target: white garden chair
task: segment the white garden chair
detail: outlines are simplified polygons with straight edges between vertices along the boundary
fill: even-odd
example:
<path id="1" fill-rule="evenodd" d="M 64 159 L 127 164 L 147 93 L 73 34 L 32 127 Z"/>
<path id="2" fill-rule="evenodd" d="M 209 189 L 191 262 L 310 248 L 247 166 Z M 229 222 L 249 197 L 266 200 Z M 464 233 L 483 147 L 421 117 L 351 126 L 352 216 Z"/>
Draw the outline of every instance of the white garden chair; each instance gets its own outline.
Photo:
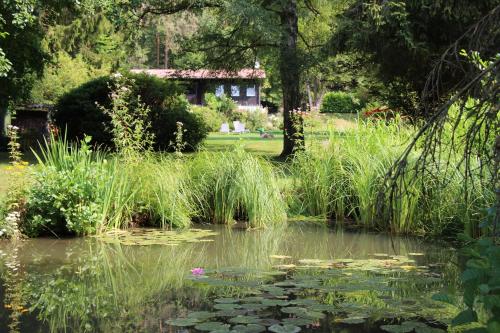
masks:
<path id="1" fill-rule="evenodd" d="M 221 126 L 219 131 L 221 132 L 219 133 L 230 133 L 229 124 L 227 123 L 223 123 Z"/>
<path id="2" fill-rule="evenodd" d="M 233 121 L 234 130 L 233 133 L 242 133 L 241 130 L 241 123 L 238 121 Z"/>

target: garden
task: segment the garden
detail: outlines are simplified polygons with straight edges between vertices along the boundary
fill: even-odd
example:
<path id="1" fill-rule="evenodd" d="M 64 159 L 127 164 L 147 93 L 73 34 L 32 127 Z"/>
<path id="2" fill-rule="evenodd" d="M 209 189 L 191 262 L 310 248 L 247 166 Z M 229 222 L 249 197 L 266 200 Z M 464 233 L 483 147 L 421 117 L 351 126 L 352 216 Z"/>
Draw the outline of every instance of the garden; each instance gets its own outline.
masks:
<path id="1" fill-rule="evenodd" d="M 236 0 L 124 3 L 109 0 L 62 4 L 0 4 L 0 85 L 0 115 L 6 131 L 0 138 L 0 332 L 276 332 L 500 333 L 500 208 L 500 141 L 498 28 L 500 5 L 496 2 L 458 6 L 451 1 L 425 5 L 396 1 L 283 1 L 276 4 Z M 266 73 L 253 87 L 246 77 L 232 78 L 243 65 Z M 185 76 L 169 78 L 129 69 L 148 67 Z M 27 114 L 25 104 L 50 105 L 46 114 L 40 107 Z M 41 113 L 47 126 L 33 127 Z M 44 134 L 34 141 L 33 130 L 41 127 Z M 18 43 L 21 35 L 33 41 L 29 46 Z M 442 35 L 421 29 L 423 21 Z M 192 101 L 203 90 L 201 103 Z"/>

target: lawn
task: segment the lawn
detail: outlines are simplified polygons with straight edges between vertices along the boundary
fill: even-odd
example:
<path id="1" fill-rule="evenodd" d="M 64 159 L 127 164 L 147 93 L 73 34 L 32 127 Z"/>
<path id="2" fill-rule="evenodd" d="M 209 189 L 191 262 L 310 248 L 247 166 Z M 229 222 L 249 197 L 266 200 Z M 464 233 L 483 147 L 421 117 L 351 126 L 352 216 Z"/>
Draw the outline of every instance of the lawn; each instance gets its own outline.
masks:
<path id="1" fill-rule="evenodd" d="M 8 159 L 8 154 L 6 153 L 0 152 L 0 198 L 3 196 L 7 189 L 9 185 L 8 170 L 6 169 L 9 164 Z"/>
<path id="2" fill-rule="evenodd" d="M 238 145 L 240 145 L 248 152 L 270 157 L 280 155 L 283 143 L 283 132 L 279 131 L 269 131 L 275 138 L 263 139 L 257 132 L 241 134 L 232 134 L 210 133 L 203 145 L 203 149 L 210 151 L 222 151 L 232 149 Z M 305 130 L 306 136 L 306 143 L 315 142 L 327 139 L 329 131 L 342 131 L 356 126 L 357 114 L 335 114 L 331 115 L 317 114 L 313 118 L 306 120 L 306 126 Z M 9 185 L 9 172 L 7 168 L 9 164 L 8 154 L 4 152 L 0 152 L 0 197 L 4 195 Z M 35 159 L 31 154 L 25 157 L 30 163 L 34 163 Z"/>
<path id="3" fill-rule="evenodd" d="M 279 155 L 281 152 L 283 144 L 283 131 L 268 131 L 275 137 L 270 139 L 265 139 L 260 137 L 259 133 L 234 134 L 210 133 L 204 144 L 203 149 L 210 151 L 222 151 L 234 148 L 235 146 L 240 145 L 248 152 L 255 153 L 268 156 Z M 326 140 L 330 131 L 343 131 L 356 126 L 357 114 L 338 114 L 328 115 L 320 114 L 315 115 L 313 119 L 306 120 L 305 132 L 306 134 L 306 142 Z"/>

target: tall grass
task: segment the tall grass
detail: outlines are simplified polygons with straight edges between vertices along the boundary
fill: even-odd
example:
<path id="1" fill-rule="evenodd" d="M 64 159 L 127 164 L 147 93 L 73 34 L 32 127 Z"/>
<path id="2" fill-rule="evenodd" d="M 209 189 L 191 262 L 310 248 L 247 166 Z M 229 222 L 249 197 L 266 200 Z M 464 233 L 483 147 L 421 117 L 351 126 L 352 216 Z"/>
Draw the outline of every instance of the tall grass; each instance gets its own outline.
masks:
<path id="1" fill-rule="evenodd" d="M 290 172 L 294 182 L 290 205 L 294 214 L 314 216 L 322 216 L 339 220 L 352 220 L 357 224 L 368 228 L 403 233 L 434 235 L 463 231 L 474 232 L 483 215 L 481 208 L 488 207 L 488 202 L 492 202 L 492 194 L 477 182 L 476 187 L 465 189 L 461 172 L 444 164 L 435 166 L 437 172 L 430 172 L 424 181 L 414 182 L 405 194 L 393 200 L 393 214 L 389 215 L 387 207 L 377 207 L 377 199 L 384 182 L 384 178 L 390 167 L 403 151 L 413 133 L 411 127 L 402 125 L 398 120 L 390 122 L 374 124 L 370 122 L 359 123 L 358 128 L 342 132 L 331 132 L 328 145 L 313 147 L 308 151 L 298 155 L 290 167 Z M 465 204 L 465 190 L 472 200 Z M 405 176 L 409 179 L 414 176 L 409 173 Z"/>
<path id="2" fill-rule="evenodd" d="M 283 223 L 286 219 L 286 204 L 278 186 L 278 181 L 275 171 L 269 162 L 245 152 L 241 148 L 233 152 L 213 153 L 202 152 L 197 155 L 189 162 L 189 172 L 191 179 L 191 189 L 194 201 L 197 207 L 198 218 L 205 222 L 209 222 L 217 224 L 229 224 L 239 219 L 247 221 L 253 227 L 262 227 L 267 225 Z"/>

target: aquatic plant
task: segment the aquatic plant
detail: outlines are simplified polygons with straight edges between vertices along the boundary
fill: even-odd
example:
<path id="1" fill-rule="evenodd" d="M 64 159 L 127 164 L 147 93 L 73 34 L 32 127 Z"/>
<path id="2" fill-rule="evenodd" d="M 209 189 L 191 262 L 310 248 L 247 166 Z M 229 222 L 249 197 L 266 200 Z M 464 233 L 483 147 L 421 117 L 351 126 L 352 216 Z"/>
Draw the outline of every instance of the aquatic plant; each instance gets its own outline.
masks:
<path id="1" fill-rule="evenodd" d="M 237 220 L 247 221 L 251 227 L 262 227 L 273 224 L 283 223 L 286 219 L 286 206 L 279 187 L 275 171 L 269 162 L 245 152 L 241 148 L 234 151 L 219 153 L 211 153 L 203 152 L 198 154 L 189 162 L 188 171 L 190 178 L 193 200 L 196 206 L 197 216 L 201 221 L 219 224 L 229 224 Z"/>
<path id="2" fill-rule="evenodd" d="M 480 175 L 476 173 L 474 186 L 464 187 L 462 171 L 448 166 L 443 162 L 439 169 L 434 165 L 428 167 L 427 177 L 417 182 L 413 181 L 405 194 L 393 199 L 392 211 L 378 204 L 381 189 L 385 184 L 385 177 L 390 167 L 405 148 L 413 133 L 412 128 L 397 119 L 387 122 L 360 122 L 357 128 L 340 133 L 332 130 L 328 145 L 314 146 L 307 151 L 297 155 L 290 167 L 290 173 L 293 180 L 292 188 L 288 195 L 291 209 L 294 214 L 310 216 L 322 216 L 339 220 L 354 220 L 357 224 L 370 228 L 394 232 L 427 235 L 457 234 L 465 229 L 472 230 L 476 229 L 482 217 L 482 207 L 493 200 L 493 193 L 480 184 Z M 466 192 L 471 199 L 467 205 L 456 198 L 464 198 Z M 413 173 L 409 171 L 401 181 L 412 181 Z M 407 163 L 414 163 L 410 156 Z"/>

